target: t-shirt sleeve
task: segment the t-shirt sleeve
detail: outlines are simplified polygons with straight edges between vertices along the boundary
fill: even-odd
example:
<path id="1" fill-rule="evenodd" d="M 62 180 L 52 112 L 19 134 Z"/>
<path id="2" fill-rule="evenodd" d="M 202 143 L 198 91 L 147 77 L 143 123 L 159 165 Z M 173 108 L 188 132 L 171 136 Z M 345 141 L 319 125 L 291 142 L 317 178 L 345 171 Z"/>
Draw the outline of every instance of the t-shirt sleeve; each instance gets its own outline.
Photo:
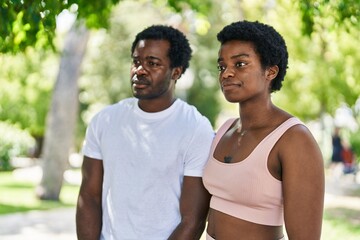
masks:
<path id="1" fill-rule="evenodd" d="M 102 160 L 102 155 L 100 147 L 100 140 L 101 128 L 100 130 L 101 125 L 99 123 L 99 115 L 98 113 L 91 121 L 88 127 L 87 128 L 85 138 L 83 145 L 82 150 L 83 155 L 92 158 Z"/>
<path id="2" fill-rule="evenodd" d="M 185 164 L 184 175 L 187 176 L 201 177 L 203 173 L 203 170 L 208 159 L 212 142 L 215 135 L 211 125 L 207 119 L 203 120 L 198 126 L 193 135 L 189 143 L 187 151 L 185 157 Z"/>

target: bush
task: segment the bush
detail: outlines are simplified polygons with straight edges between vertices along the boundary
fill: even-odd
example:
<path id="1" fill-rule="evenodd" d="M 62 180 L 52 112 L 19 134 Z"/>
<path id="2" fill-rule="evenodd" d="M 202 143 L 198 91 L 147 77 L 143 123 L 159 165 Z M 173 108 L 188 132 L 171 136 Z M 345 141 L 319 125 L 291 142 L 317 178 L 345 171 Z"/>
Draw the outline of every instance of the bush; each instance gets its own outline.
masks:
<path id="1" fill-rule="evenodd" d="M 356 132 L 351 134 L 350 137 L 350 143 L 355 154 L 358 162 L 360 161 L 360 131 L 358 131 Z"/>
<path id="2" fill-rule="evenodd" d="M 28 132 L 8 123 L 4 122 L 0 122 L 0 170 L 11 170 L 12 168 L 10 161 L 13 157 L 22 156 L 26 156 L 28 153 L 30 148 L 34 147 L 35 143 L 34 139 Z"/>

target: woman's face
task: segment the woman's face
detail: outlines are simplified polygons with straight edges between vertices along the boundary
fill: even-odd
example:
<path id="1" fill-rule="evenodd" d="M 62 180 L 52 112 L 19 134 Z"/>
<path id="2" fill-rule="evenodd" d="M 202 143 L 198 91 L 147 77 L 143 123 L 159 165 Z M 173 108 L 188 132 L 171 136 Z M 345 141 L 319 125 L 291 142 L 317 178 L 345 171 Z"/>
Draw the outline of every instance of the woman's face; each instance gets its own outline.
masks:
<path id="1" fill-rule="evenodd" d="M 269 89 L 269 85 L 272 79 L 268 82 L 267 71 L 262 68 L 259 55 L 255 51 L 254 45 L 250 42 L 236 40 L 232 40 L 221 45 L 218 56 L 218 60 L 219 80 L 222 91 L 226 99 L 230 102 L 243 102 L 261 95 L 270 94 Z"/>

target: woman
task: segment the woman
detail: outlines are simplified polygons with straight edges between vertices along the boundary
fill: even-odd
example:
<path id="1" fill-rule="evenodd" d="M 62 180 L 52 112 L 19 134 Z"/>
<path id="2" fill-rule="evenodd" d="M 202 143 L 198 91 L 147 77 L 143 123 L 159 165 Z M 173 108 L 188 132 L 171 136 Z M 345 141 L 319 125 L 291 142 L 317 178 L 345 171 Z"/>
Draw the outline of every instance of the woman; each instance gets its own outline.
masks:
<path id="1" fill-rule="evenodd" d="M 280 34 L 270 26 L 257 22 L 239 21 L 226 26 L 218 33 L 217 37 L 221 44 L 218 60 L 219 80 L 224 95 L 227 101 L 239 104 L 239 118 L 230 119 L 221 126 L 214 140 L 209 160 L 204 171 L 203 179 L 205 186 L 212 195 L 208 220 L 207 239 L 226 240 L 266 240 L 285 239 L 282 226 L 286 225 L 286 231 L 289 239 L 320 240 L 321 231 L 324 195 L 324 169 L 322 155 L 316 142 L 310 132 L 302 122 L 285 111 L 275 106 L 271 100 L 271 93 L 280 89 L 287 69 L 288 57 L 286 45 Z"/>

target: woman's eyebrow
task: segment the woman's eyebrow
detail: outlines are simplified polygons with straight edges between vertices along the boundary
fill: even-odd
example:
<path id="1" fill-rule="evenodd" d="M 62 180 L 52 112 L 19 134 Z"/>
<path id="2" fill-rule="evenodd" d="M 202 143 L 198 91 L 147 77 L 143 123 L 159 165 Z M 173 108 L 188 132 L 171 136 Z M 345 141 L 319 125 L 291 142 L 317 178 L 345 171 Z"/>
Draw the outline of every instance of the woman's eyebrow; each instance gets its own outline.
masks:
<path id="1" fill-rule="evenodd" d="M 241 54 L 237 54 L 230 57 L 231 59 L 235 59 L 241 57 L 248 57 L 251 55 L 244 53 L 239 53 Z M 221 57 L 219 58 L 218 58 L 217 62 L 219 62 L 223 61 L 223 58 Z"/>

